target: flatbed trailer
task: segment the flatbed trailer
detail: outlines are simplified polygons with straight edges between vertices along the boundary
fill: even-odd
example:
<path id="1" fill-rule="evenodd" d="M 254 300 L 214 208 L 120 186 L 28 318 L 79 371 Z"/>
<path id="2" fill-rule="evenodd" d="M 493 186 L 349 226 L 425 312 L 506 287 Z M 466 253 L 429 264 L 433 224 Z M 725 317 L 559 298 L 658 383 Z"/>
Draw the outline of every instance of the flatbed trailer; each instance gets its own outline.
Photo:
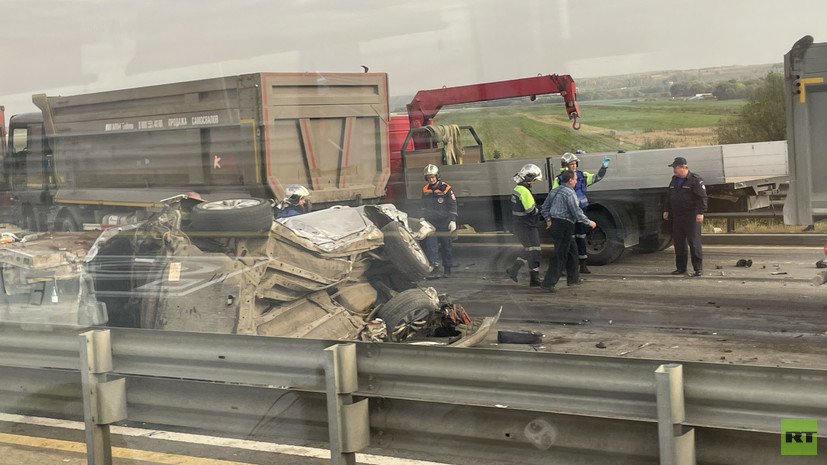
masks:
<path id="1" fill-rule="evenodd" d="M 606 177 L 588 188 L 589 205 L 585 213 L 598 224 L 588 233 L 587 244 L 590 264 L 601 265 L 616 261 L 626 248 L 633 247 L 645 253 L 661 250 L 671 245 L 671 232 L 666 229 L 662 219 L 663 197 L 672 175 L 669 165 L 677 155 L 687 158 L 690 170 L 699 174 L 705 181 L 709 197 L 709 212 L 712 216 L 739 213 L 770 211 L 785 191 L 788 180 L 787 167 L 787 145 L 785 141 L 634 151 L 620 153 L 606 152 L 579 155 L 581 171 L 597 172 L 604 155 L 612 158 Z M 532 191 L 539 203 L 545 198 L 561 168 L 560 156 L 487 160 L 477 137 L 463 137 L 466 155 L 461 164 L 444 164 L 443 147 L 401 151 L 405 172 L 406 200 L 412 206 L 421 198 L 422 168 L 430 162 L 439 166 L 441 177 L 452 186 L 458 200 L 460 223 L 470 224 L 478 232 L 503 231 L 510 229 L 510 196 L 514 185 L 512 177 L 526 163 L 536 164 L 544 170 L 544 180 L 535 184 Z"/>

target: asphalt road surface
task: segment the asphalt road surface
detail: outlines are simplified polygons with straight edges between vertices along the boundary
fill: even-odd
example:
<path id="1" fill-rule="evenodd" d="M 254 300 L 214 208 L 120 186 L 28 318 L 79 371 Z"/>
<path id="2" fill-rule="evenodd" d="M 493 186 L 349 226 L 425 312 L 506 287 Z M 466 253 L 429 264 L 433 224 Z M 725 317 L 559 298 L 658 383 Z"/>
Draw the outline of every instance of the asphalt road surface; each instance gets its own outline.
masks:
<path id="1" fill-rule="evenodd" d="M 481 347 L 559 353 L 575 353 L 663 360 L 817 368 L 827 368 L 827 285 L 815 286 L 811 280 L 821 272 L 814 263 L 825 255 L 821 247 L 761 247 L 705 246 L 705 276 L 699 278 L 673 277 L 674 255 L 672 248 L 653 254 L 626 254 L 617 263 L 593 268 L 581 286 L 566 287 L 564 278 L 556 295 L 528 286 L 528 272 L 523 268 L 518 284 L 506 278 L 504 271 L 519 250 L 513 245 L 455 243 L 456 270 L 451 278 L 423 282 L 450 296 L 473 316 L 493 316 L 502 306 L 502 317 Z M 113 431 L 114 465 L 131 465 L 170 463 L 200 465 L 287 464 L 330 464 L 325 447 L 305 448 L 195 436 L 179 436 L 157 431 L 115 427 Z M 47 463 L 85 464 L 83 423 L 61 422 L 54 426 L 49 419 L 0 417 L 0 465 L 31 465 Z M 544 335 L 541 344 L 498 344 L 497 331 L 513 329 L 537 330 Z M 397 465 L 419 463 L 375 456 L 361 456 L 360 463 Z M 750 268 L 734 266 L 741 257 L 754 261 Z M 545 256 L 542 271 L 548 265 Z"/>
<path id="2" fill-rule="evenodd" d="M 827 285 L 814 286 L 813 279 L 822 272 L 814 264 L 825 255 L 821 247 L 772 247 L 704 246 L 705 276 L 697 278 L 670 275 L 675 268 L 673 248 L 650 254 L 636 254 L 629 251 L 616 263 L 592 268 L 582 285 L 566 287 L 563 277 L 555 294 L 528 286 L 528 272 L 523 267 L 517 284 L 507 278 L 504 271 L 520 249 L 512 245 L 457 243 L 455 248 L 456 269 L 451 278 L 431 280 L 426 283 L 449 295 L 473 316 L 491 316 L 502 306 L 502 318 L 482 346 L 514 350 L 527 350 L 647 358 L 666 360 L 827 368 Z M 536 330 L 545 334 L 541 344 L 497 344 L 497 331 L 512 329 Z M 736 267 L 740 258 L 753 260 L 752 267 Z M 546 252 L 541 270 L 541 277 L 549 263 Z"/>

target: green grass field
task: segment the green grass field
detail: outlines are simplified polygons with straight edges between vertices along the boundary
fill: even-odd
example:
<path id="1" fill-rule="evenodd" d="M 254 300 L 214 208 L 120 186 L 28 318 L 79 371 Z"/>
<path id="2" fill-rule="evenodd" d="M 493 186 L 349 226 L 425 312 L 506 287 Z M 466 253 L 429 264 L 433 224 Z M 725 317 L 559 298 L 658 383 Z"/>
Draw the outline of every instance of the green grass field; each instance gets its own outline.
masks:
<path id="1" fill-rule="evenodd" d="M 643 130 L 668 130 L 716 126 L 719 120 L 736 115 L 745 102 L 741 100 L 719 101 L 698 100 L 694 101 L 678 100 L 631 101 L 618 101 L 586 102 L 580 105 L 583 123 L 600 128 L 626 131 Z"/>
<path id="2" fill-rule="evenodd" d="M 485 147 L 486 158 L 504 158 L 531 157 L 562 153 L 579 148 L 592 152 L 639 149 L 652 141 L 662 139 L 674 146 L 707 145 L 685 135 L 690 132 L 705 132 L 707 141 L 720 120 L 736 115 L 746 101 L 740 100 L 721 101 L 711 100 L 628 100 L 592 101 L 580 103 L 582 130 L 573 130 L 562 103 L 529 103 L 509 106 L 444 110 L 436 116 L 436 124 L 450 124 L 469 125 L 475 128 Z"/>

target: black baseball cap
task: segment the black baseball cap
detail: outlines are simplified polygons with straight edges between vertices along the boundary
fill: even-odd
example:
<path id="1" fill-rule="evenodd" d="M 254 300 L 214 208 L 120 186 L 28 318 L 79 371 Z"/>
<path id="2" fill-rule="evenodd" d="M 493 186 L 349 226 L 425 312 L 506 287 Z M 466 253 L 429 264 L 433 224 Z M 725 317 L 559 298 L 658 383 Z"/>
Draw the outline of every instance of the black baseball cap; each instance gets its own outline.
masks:
<path id="1" fill-rule="evenodd" d="M 673 163 L 668 165 L 669 167 L 684 166 L 688 164 L 686 159 L 683 157 L 676 157 L 673 162 Z"/>

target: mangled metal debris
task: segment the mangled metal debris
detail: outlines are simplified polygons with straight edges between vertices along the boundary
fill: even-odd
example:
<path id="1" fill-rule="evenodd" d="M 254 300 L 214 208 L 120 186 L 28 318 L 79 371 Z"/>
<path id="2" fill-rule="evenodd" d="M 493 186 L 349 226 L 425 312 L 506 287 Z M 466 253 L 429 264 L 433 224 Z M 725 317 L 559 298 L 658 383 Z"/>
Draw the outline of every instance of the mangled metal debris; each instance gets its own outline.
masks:
<path id="1" fill-rule="evenodd" d="M 330 339 L 403 342 L 427 338 L 440 344 L 463 345 L 480 342 L 497 318 L 471 319 L 462 308 L 432 288 L 417 286 L 431 269 L 417 241 L 432 228 L 427 222 L 411 219 L 391 205 L 338 207 L 273 221 L 270 207 L 259 202 L 226 202 L 205 206 L 183 196 L 167 200 L 167 209 L 144 223 L 109 229 L 90 239 L 89 233 L 67 233 L 65 240 L 77 247 L 60 246 L 53 238 L 28 246 L 27 251 L 41 250 L 30 258 L 31 265 L 13 264 L 23 252 L 5 252 L 3 277 L 6 288 L 21 280 L 28 284 L 18 292 L 21 301 L 37 290 L 32 287 L 39 261 L 57 260 L 47 272 L 39 271 L 43 285 L 40 292 L 48 297 L 51 284 L 74 310 L 75 323 L 174 330 Z M 64 255 L 76 251 L 70 260 Z M 76 283 L 71 290 L 66 283 Z"/>

